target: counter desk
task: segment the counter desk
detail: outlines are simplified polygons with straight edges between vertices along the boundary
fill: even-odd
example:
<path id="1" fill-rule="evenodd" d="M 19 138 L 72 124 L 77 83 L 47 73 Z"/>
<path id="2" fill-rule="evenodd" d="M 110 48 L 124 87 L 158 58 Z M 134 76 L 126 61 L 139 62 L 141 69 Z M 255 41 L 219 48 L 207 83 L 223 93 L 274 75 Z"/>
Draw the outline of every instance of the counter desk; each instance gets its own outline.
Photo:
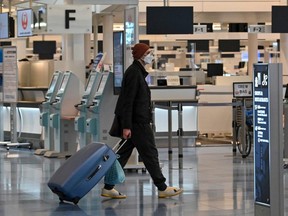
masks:
<path id="1" fill-rule="evenodd" d="M 195 139 L 197 136 L 197 109 L 195 105 L 198 101 L 197 102 L 196 96 L 197 86 L 150 86 L 151 94 L 151 98 L 153 105 L 153 123 L 154 129 L 156 136 L 168 136 L 168 148 L 169 160 L 172 156 L 172 136 L 175 131 L 177 131 L 178 141 L 178 157 L 183 159 L 183 138 L 184 134 L 189 136 Z M 174 121 L 178 121 L 178 125 L 172 124 Z M 179 162 L 179 166 L 180 168 L 184 165 Z M 176 127 L 178 126 L 178 130 Z"/>
<path id="2" fill-rule="evenodd" d="M 31 139 L 35 140 L 35 139 L 40 141 L 42 134 L 42 128 L 40 124 L 40 114 L 41 104 L 45 99 L 45 95 L 48 88 L 42 87 L 18 87 L 18 100 L 16 104 L 17 110 L 17 120 L 16 118 L 17 126 L 17 132 L 19 138 Z M 11 129 L 10 120 L 10 108 L 11 104 L 3 102 L 3 115 L 4 123 L 3 128 L 5 137 L 9 137 Z"/>

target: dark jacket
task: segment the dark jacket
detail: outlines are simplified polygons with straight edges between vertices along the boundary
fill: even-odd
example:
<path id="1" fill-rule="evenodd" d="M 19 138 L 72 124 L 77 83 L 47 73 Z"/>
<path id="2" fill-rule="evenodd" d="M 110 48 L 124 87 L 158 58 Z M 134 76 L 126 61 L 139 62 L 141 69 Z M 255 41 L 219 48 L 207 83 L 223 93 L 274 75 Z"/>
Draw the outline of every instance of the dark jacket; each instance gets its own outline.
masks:
<path id="1" fill-rule="evenodd" d="M 121 125 L 123 129 L 132 129 L 132 123 L 150 123 L 152 118 L 151 105 L 151 97 L 150 90 L 147 83 L 145 79 L 148 73 L 139 61 L 134 60 L 132 64 L 128 67 L 124 74 L 122 84 L 121 91 L 116 105 L 115 114 L 120 117 Z"/>

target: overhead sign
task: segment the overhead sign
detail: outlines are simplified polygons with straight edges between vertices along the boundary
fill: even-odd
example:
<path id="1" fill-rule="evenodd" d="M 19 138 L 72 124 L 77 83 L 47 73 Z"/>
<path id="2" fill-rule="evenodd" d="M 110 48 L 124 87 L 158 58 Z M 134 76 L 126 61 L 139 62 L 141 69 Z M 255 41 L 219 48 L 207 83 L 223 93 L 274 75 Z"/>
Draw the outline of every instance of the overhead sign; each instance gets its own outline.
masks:
<path id="1" fill-rule="evenodd" d="M 253 33 L 265 33 L 265 25 L 249 25 L 248 32 Z"/>
<path id="2" fill-rule="evenodd" d="M 33 20 L 32 13 L 33 13 L 31 9 L 25 9 L 23 10 L 17 10 L 17 36 L 20 37 L 24 37 L 31 36 L 33 35 L 31 26 L 33 22 Z"/>
<path id="3" fill-rule="evenodd" d="M 91 33 L 92 31 L 92 10 L 91 6 L 83 5 L 51 5 L 47 7 L 47 33 L 60 34 L 65 33 L 80 34 L 87 33 Z"/>
<path id="4" fill-rule="evenodd" d="M 193 32 L 194 34 L 198 34 L 207 33 L 207 26 L 205 25 L 193 25 Z"/>

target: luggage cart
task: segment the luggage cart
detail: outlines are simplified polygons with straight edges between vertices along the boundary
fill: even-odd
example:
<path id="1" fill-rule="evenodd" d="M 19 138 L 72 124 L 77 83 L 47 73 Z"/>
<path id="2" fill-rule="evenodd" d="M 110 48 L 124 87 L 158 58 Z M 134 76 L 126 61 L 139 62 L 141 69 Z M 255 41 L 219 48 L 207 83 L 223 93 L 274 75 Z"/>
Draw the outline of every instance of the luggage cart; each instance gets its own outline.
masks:
<path id="1" fill-rule="evenodd" d="M 252 148 L 253 138 L 253 107 L 252 88 L 253 84 L 252 83 L 233 83 L 233 102 L 241 105 L 233 106 L 233 121 L 232 125 L 233 129 L 233 146 L 237 146 L 238 149 L 242 156 L 242 158 L 246 158 L 250 153 Z M 243 92 L 239 93 L 240 86 L 244 88 Z"/>

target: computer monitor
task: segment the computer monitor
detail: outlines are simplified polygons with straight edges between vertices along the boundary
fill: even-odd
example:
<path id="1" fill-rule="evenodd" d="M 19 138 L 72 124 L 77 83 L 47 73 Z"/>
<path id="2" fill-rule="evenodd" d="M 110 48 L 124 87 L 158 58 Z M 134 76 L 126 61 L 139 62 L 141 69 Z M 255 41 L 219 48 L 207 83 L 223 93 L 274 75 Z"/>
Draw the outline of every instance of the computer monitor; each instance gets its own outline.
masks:
<path id="1" fill-rule="evenodd" d="M 218 48 L 219 52 L 240 52 L 240 40 L 226 39 L 221 39 L 219 40 L 218 41 Z"/>
<path id="2" fill-rule="evenodd" d="M 244 61 L 240 61 L 238 67 L 240 69 L 245 67 L 246 62 Z"/>
<path id="3" fill-rule="evenodd" d="M 288 33 L 288 28 L 286 19 L 287 21 L 288 17 L 288 6 L 284 5 L 282 6 L 272 6 L 272 11 L 271 15 L 272 15 L 271 19 L 272 23 L 272 33 Z"/>
<path id="4" fill-rule="evenodd" d="M 191 52 L 191 43 L 195 43 L 196 45 L 197 46 L 193 48 L 196 49 L 193 51 L 198 52 L 209 52 L 209 40 L 188 40 L 187 42 L 188 48 L 188 52 Z"/>
<path id="5" fill-rule="evenodd" d="M 9 14 L 7 13 L 0 13 L 0 39 L 4 39 L 9 38 Z"/>
<path id="6" fill-rule="evenodd" d="M 146 7 L 146 18 L 147 30 L 147 34 L 193 34 L 193 7 L 177 6 L 170 6 L 168 7 L 164 6 L 158 7 Z"/>
<path id="7" fill-rule="evenodd" d="M 208 63 L 207 66 L 207 77 L 219 76 L 223 76 L 223 64 L 221 63 Z"/>
<path id="8" fill-rule="evenodd" d="M 39 55 L 39 59 L 53 59 L 53 57 L 56 52 L 56 41 L 33 41 L 33 54 L 37 54 Z"/>

